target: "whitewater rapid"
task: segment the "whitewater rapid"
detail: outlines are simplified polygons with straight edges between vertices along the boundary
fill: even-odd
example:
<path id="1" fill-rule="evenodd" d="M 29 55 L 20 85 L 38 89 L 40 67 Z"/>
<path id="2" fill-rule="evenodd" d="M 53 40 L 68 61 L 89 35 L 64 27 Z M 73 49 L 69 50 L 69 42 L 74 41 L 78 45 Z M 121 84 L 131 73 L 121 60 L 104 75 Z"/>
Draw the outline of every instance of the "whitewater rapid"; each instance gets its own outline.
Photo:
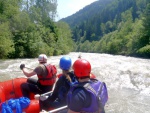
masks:
<path id="1" fill-rule="evenodd" d="M 142 59 L 138 58 L 130 57 L 115 55 L 104 54 L 92 53 L 81 53 L 73 52 L 67 55 L 72 58 L 72 62 L 74 62 L 78 57 L 80 55 L 85 59 L 89 60 L 92 66 L 92 71 L 100 81 L 104 81 L 106 84 L 108 89 L 109 97 L 108 103 L 106 104 L 105 109 L 106 109 L 106 113 L 150 113 L 150 59 Z M 3 81 L 22 76 L 24 76 L 22 72 L 19 68 L 20 64 L 22 63 L 26 64 L 26 67 L 34 68 L 38 63 L 37 58 L 33 58 L 31 59 L 22 59 L 4 60 L 0 60 L 0 81 Z M 61 71 L 58 66 L 59 62 L 59 59 L 63 56 L 61 55 L 59 56 L 52 56 L 48 57 L 48 62 L 56 65 L 59 74 Z"/>

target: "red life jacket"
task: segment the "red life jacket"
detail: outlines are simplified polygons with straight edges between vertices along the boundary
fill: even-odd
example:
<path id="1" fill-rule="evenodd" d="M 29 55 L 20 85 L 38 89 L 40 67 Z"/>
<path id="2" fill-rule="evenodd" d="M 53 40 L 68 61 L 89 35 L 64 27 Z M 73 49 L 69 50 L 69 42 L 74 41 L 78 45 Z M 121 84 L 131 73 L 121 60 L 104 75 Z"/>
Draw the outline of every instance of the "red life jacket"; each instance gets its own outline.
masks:
<path id="1" fill-rule="evenodd" d="M 44 63 L 44 65 L 46 68 L 48 72 L 48 75 L 44 77 L 41 75 L 37 75 L 38 77 L 38 79 L 41 85 L 53 85 L 56 81 L 56 76 L 57 70 L 55 66 L 50 64 L 46 64 L 46 66 Z"/>

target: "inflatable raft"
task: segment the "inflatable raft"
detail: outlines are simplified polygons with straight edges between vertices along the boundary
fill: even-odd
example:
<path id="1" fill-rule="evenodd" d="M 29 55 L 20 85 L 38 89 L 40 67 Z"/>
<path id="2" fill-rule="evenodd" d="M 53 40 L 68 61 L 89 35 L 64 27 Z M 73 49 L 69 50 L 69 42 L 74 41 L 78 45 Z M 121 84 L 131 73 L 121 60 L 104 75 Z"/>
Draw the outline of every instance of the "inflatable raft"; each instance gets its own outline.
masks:
<path id="1" fill-rule="evenodd" d="M 2 108 L 2 103 L 7 102 L 7 100 L 12 99 L 17 99 L 23 96 L 22 94 L 20 85 L 23 83 L 27 82 L 27 78 L 16 78 L 14 79 L 2 82 L 0 82 L 0 103 Z M 28 113 L 39 113 L 40 111 L 39 100 L 34 99 L 34 94 L 31 93 L 30 96 L 30 105 L 29 103 L 28 107 L 24 108 L 23 111 L 23 112 Z M 3 109 L 0 109 L 0 111 L 1 110 Z M 1 111 L 0 112 L 1 113 Z"/>
<path id="2" fill-rule="evenodd" d="M 17 78 L 2 82 L 0 82 L 0 106 L 1 104 L 0 109 L 0 113 L 2 113 L 2 103 L 6 103 L 9 99 L 17 99 L 21 97 L 23 97 L 21 90 L 21 84 L 27 82 L 27 78 L 21 77 L 23 78 Z M 22 111 L 25 113 L 39 113 L 40 111 L 40 109 L 39 100 L 38 100 L 34 98 L 34 94 L 32 93 L 30 93 L 30 105 L 29 103 L 28 107 L 24 108 Z M 54 113 L 55 111 L 55 110 L 59 110 L 59 108 L 57 109 L 49 108 L 49 110 L 54 110 Z M 89 75 L 92 77 L 90 78 L 96 78 L 94 74 Z M 63 75 L 61 74 L 57 76 L 58 78 Z M 63 107 L 62 107 L 63 109 L 65 108 Z M 16 112 L 15 109 L 14 112 Z M 61 111 L 61 108 L 60 109 Z"/>

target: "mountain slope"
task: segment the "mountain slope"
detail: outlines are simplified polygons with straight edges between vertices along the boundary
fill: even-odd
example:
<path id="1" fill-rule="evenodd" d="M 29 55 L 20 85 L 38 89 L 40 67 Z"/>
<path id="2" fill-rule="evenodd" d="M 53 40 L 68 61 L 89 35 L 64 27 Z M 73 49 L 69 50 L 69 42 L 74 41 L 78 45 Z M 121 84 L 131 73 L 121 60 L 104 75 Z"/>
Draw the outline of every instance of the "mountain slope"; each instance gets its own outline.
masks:
<path id="1" fill-rule="evenodd" d="M 150 57 L 150 36 L 149 38 L 150 26 L 149 21 L 150 1 L 148 0 L 99 0 L 87 6 L 81 10 L 74 14 L 68 17 L 61 20 L 62 21 L 64 21 L 69 24 L 72 30 L 73 36 L 72 38 L 74 39 L 77 45 L 76 51 L 87 52 L 107 53 L 114 54 L 116 54 L 138 56 Z"/>
<path id="2" fill-rule="evenodd" d="M 100 39 L 103 35 L 116 30 L 118 26 L 116 25 L 122 21 L 121 16 L 122 13 L 130 9 L 132 9 L 133 20 L 138 17 L 137 11 L 139 12 L 138 10 L 137 1 L 143 1 L 141 0 L 99 0 L 87 6 L 81 10 L 74 14 L 66 18 L 60 20 L 63 21 L 64 21 L 69 24 L 72 29 L 73 29 L 74 34 L 73 38 L 77 41 L 81 39 L 79 38 L 82 37 L 85 35 L 86 38 L 83 40 L 87 40 L 91 41 L 95 40 L 96 41 Z M 143 3 L 145 3 L 144 0 Z M 76 33 L 79 32 L 79 34 Z M 140 3 L 141 5 L 141 2 Z M 85 33 L 86 31 L 86 34 Z"/>
<path id="3" fill-rule="evenodd" d="M 74 14 L 65 18 L 64 18 L 59 21 L 64 21 L 70 25 L 70 26 L 74 26 L 75 24 L 79 24 L 83 22 L 84 22 L 84 21 L 89 19 L 89 17 L 94 17 L 92 16 L 96 15 L 104 9 L 105 7 L 106 6 L 112 2 L 114 0 L 98 0 L 100 1 L 96 1 L 80 10 Z"/>

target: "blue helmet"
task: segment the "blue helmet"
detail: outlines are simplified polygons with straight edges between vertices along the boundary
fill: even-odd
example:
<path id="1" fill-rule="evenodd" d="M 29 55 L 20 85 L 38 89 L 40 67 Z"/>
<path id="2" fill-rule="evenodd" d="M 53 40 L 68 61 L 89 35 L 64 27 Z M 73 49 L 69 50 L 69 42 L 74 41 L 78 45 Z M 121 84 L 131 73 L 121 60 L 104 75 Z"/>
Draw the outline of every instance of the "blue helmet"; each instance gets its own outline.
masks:
<path id="1" fill-rule="evenodd" d="M 72 64 L 71 58 L 67 56 L 64 56 L 60 59 L 59 66 L 62 70 L 69 70 Z"/>

